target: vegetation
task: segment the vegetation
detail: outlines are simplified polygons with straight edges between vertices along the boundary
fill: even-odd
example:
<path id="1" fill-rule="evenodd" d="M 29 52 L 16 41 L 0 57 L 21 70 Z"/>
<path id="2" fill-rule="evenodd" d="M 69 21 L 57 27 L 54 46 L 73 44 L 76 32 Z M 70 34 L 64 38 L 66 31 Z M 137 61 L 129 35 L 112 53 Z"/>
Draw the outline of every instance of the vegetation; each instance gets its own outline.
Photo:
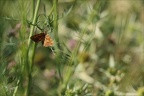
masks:
<path id="1" fill-rule="evenodd" d="M 144 96 L 144 46 L 144 0 L 58 0 L 0 0 L 0 74 L 0 96 Z M 45 47 L 41 43 L 36 43 L 29 38 L 36 34 L 43 33 L 49 34 L 55 44 L 53 46 Z"/>

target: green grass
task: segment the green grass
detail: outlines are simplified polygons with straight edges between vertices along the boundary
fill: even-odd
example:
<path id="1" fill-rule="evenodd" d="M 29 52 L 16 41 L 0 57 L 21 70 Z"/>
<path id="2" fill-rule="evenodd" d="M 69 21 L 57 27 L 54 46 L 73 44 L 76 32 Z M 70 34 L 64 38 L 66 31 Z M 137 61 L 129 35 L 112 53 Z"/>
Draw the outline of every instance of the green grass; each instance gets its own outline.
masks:
<path id="1" fill-rule="evenodd" d="M 144 78 L 143 74 L 144 66 L 143 64 L 144 60 L 144 22 L 144 1 L 142 0 L 93 0 L 23 0 L 0 0 L 0 74 L 0 96 L 131 96 L 143 96 Z M 41 43 L 36 43 L 31 40 L 30 37 L 35 34 L 42 33 L 40 32 L 45 32 L 50 35 L 50 36 L 54 42 L 54 47 L 44 47 Z"/>

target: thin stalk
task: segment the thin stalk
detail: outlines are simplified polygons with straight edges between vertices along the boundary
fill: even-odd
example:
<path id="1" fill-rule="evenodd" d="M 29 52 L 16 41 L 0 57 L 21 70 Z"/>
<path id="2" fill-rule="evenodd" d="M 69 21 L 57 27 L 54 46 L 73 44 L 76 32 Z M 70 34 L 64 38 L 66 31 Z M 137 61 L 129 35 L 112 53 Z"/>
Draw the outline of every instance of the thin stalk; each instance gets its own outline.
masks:
<path id="1" fill-rule="evenodd" d="M 60 48 L 60 46 L 58 42 L 59 42 L 58 31 L 58 0 L 53 0 L 53 6 L 51 10 L 53 10 L 54 22 L 53 21 L 54 31 L 53 29 L 54 33 L 55 43 L 56 41 L 55 46 L 56 51 L 57 50 L 56 54 L 56 58 L 57 62 L 56 60 L 57 68 L 58 72 L 62 83 L 63 81 L 63 79 L 61 74 L 61 70 L 59 69 L 61 69 L 61 65 L 59 63 L 60 59 L 59 59 L 61 55 Z M 52 11 L 48 14 L 50 15 Z"/>
<path id="2" fill-rule="evenodd" d="M 42 0 L 38 0 L 36 6 L 36 10 L 35 8 L 34 12 L 35 10 L 33 19 L 32 24 L 35 24 L 36 22 L 37 15 L 39 7 L 40 1 Z M 30 37 L 31 37 L 34 30 L 35 26 L 31 26 L 30 32 L 28 40 L 28 46 L 30 46 L 30 40 L 31 42 Z"/>
<path id="3" fill-rule="evenodd" d="M 31 43 L 30 36 L 31 38 L 32 34 L 34 31 L 35 26 L 31 26 L 30 32 L 28 40 L 28 49 L 27 54 L 28 58 L 27 56 L 27 61 L 28 75 L 28 80 L 27 91 L 26 92 L 27 96 L 30 96 L 31 88 L 32 78 L 32 74 L 31 76 L 33 62 L 34 56 L 36 45 L 32 46 L 32 48 L 30 49 Z M 36 5 L 35 9 L 33 13 L 34 13 L 33 18 L 32 24 L 35 24 L 36 22 L 36 20 L 37 16 L 40 3 L 41 0 L 38 0 L 36 4 Z M 31 49 L 32 50 L 32 54 L 29 54 L 29 53 Z"/>
<path id="4" fill-rule="evenodd" d="M 54 6 L 52 6 L 52 8 L 49 13 L 48 15 L 49 17 L 52 13 L 54 9 Z"/>
<path id="5" fill-rule="evenodd" d="M 20 82 L 20 80 L 18 80 L 17 83 L 17 85 L 12 96 L 16 96 L 16 92 L 17 92 L 19 86 L 18 86 Z"/>
<path id="6" fill-rule="evenodd" d="M 54 20 L 53 24 L 54 28 L 54 33 L 55 41 L 58 42 L 59 41 L 58 34 L 58 7 L 57 9 L 58 4 L 58 0 L 53 0 L 53 4 L 54 8 L 53 6 L 54 10 Z M 56 50 L 58 47 L 58 43 L 55 43 Z"/>

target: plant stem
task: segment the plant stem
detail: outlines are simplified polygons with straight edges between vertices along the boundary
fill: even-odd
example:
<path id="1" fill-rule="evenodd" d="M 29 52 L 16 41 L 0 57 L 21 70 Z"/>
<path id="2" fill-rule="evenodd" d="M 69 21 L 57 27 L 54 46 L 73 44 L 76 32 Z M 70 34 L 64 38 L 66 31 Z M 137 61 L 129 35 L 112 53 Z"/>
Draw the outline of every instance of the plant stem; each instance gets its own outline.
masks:
<path id="1" fill-rule="evenodd" d="M 61 65 L 59 64 L 60 60 L 59 58 L 60 58 L 62 54 L 61 54 L 59 42 L 58 31 L 58 0 L 53 0 L 53 8 L 52 9 L 54 13 L 54 23 L 53 21 L 54 31 L 53 29 L 54 33 L 55 43 L 56 41 L 55 46 L 55 50 L 57 50 L 56 53 L 57 51 L 56 56 L 56 61 L 58 73 L 61 80 L 62 82 L 63 80 L 61 73 L 61 72 L 60 68 L 61 70 Z M 51 15 L 51 12 L 50 13 Z M 58 93 L 59 93 L 59 92 L 58 91 Z"/>
<path id="2" fill-rule="evenodd" d="M 32 78 L 32 74 L 31 76 L 33 62 L 34 56 L 36 45 L 32 46 L 32 48 L 30 48 L 31 44 L 31 42 L 30 38 L 32 35 L 32 34 L 34 31 L 35 26 L 31 26 L 30 32 L 28 40 L 28 45 L 27 58 L 27 64 L 28 76 L 28 80 L 27 91 L 26 92 L 27 96 L 30 96 L 31 88 Z M 40 3 L 41 0 L 38 0 L 36 6 L 36 7 L 32 7 L 36 9 L 34 11 L 33 14 L 34 12 L 32 24 L 35 24 L 36 22 L 36 20 L 37 16 Z M 30 55 L 29 53 L 31 49 L 32 51 L 32 52 Z M 34 4 L 32 5 L 34 6 Z"/>
<path id="3" fill-rule="evenodd" d="M 54 3 L 53 7 L 54 5 L 53 9 L 54 7 L 54 24 L 53 22 L 54 28 L 54 35 L 56 42 L 60 41 L 59 40 L 58 35 L 58 9 L 57 8 L 58 4 L 58 0 L 53 0 L 53 5 Z M 58 47 L 58 43 L 56 43 L 55 44 L 57 49 Z"/>
<path id="4" fill-rule="evenodd" d="M 17 85 L 14 91 L 13 96 L 16 96 L 16 93 L 18 89 L 18 86 L 20 82 L 20 80 L 18 80 L 17 83 Z"/>
<path id="5" fill-rule="evenodd" d="M 32 24 L 35 24 L 36 22 L 37 15 L 39 6 L 41 0 L 38 0 L 36 6 L 36 10 L 35 8 L 34 12 L 35 10 L 33 19 Z M 36 26 L 31 26 L 30 32 L 28 40 L 28 46 L 30 46 L 30 40 L 31 42 L 30 37 L 31 37 L 34 30 L 34 27 Z"/>

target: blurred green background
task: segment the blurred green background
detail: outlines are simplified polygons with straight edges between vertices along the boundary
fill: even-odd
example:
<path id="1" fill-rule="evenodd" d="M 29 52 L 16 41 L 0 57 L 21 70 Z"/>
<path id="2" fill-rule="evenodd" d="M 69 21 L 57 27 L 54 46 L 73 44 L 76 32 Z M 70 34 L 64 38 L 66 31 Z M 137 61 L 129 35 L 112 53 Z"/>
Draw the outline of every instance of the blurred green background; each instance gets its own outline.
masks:
<path id="1" fill-rule="evenodd" d="M 57 0 L 0 0 L 0 96 L 144 96 L 144 26 L 144 0 Z M 35 48 L 29 47 L 28 41 L 30 36 L 31 28 L 34 27 L 33 35 L 40 33 L 44 30 L 49 34 L 54 42 L 54 47 L 43 47 L 41 43 L 38 43 Z M 33 17 L 36 10 L 36 5 L 39 1 L 38 13 L 36 16 L 36 23 L 32 25 Z M 31 40 L 30 47 L 35 43 Z M 35 57 L 29 59 L 29 54 L 33 56 Z M 28 67 L 30 63 L 26 62 L 31 61 L 32 66 Z"/>

